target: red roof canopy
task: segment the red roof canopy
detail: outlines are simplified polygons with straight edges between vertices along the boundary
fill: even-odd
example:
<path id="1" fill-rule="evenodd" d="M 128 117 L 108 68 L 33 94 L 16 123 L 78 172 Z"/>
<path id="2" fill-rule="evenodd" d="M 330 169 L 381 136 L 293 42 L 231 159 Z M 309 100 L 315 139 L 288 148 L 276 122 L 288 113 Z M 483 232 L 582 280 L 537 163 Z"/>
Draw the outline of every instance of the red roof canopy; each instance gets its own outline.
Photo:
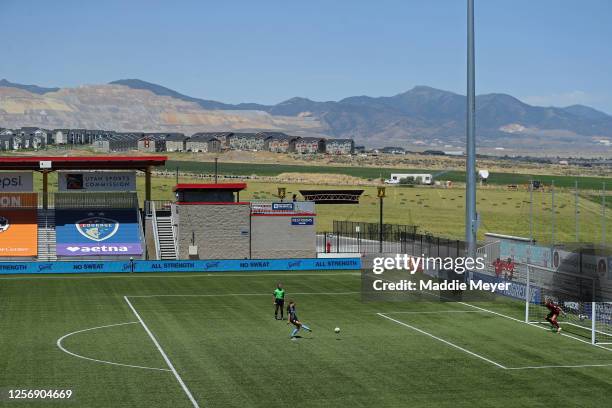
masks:
<path id="1" fill-rule="evenodd" d="M 173 189 L 173 191 L 199 190 L 229 190 L 234 192 L 243 190 L 247 187 L 246 183 L 228 183 L 206 184 L 186 184 L 182 183 L 176 185 Z"/>
<path id="2" fill-rule="evenodd" d="M 41 170 L 40 162 L 51 162 L 51 166 L 50 171 L 59 170 L 85 170 L 108 169 L 124 170 L 129 169 L 144 169 L 149 166 L 161 166 L 165 164 L 168 156 L 79 156 L 69 157 L 47 156 L 0 156 L 0 170 Z"/>

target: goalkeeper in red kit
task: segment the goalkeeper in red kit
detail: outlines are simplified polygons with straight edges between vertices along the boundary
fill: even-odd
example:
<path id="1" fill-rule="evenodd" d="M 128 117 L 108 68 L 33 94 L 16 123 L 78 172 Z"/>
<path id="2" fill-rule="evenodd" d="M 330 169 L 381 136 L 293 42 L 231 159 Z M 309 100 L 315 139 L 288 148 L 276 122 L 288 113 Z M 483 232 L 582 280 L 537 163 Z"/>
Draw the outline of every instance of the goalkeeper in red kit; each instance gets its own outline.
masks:
<path id="1" fill-rule="evenodd" d="M 559 314 L 565 314 L 559 305 L 555 304 L 551 299 L 546 299 L 545 305 L 549 312 L 546 319 L 553 327 L 553 331 L 555 328 L 557 333 L 560 333 L 562 329 L 557 321 Z"/>

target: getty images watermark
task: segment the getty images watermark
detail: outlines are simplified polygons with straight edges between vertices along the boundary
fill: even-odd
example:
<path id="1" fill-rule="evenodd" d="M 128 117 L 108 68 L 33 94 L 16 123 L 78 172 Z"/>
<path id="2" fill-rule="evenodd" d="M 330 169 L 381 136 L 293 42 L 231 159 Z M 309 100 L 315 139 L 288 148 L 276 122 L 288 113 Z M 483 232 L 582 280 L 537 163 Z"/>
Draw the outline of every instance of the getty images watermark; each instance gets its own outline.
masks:
<path id="1" fill-rule="evenodd" d="M 364 274 L 364 293 L 377 293 L 419 292 L 428 291 L 456 293 L 466 291 L 486 292 L 490 293 L 504 291 L 509 289 L 511 282 L 477 279 L 474 275 L 486 269 L 485 259 L 481 257 L 438 257 L 416 256 L 405 254 L 399 254 L 389 257 L 377 257 L 372 259 L 372 274 Z M 466 272 L 472 273 L 470 277 L 466 278 Z"/>
<path id="2" fill-rule="evenodd" d="M 374 274 L 381 274 L 386 271 L 391 270 L 404 270 L 410 272 L 410 274 L 426 270 L 452 270 L 457 273 L 462 274 L 469 270 L 481 270 L 485 269 L 484 258 L 480 257 L 475 258 L 467 257 L 444 257 L 427 257 L 423 254 L 419 257 L 406 254 L 398 254 L 393 257 L 380 257 L 374 258 L 372 270 Z"/>

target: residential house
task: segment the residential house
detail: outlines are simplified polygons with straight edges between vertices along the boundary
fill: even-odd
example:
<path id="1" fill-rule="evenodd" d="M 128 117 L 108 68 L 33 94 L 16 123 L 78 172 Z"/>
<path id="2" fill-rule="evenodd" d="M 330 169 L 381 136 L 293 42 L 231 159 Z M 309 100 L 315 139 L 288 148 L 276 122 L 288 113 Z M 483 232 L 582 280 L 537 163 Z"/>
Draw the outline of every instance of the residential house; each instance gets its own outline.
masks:
<path id="1" fill-rule="evenodd" d="M 186 141 L 186 149 L 192 152 L 196 152 L 215 153 L 221 151 L 221 144 L 220 140 L 215 136 L 218 134 L 214 133 L 201 132 L 193 135 Z"/>
<path id="2" fill-rule="evenodd" d="M 26 137 L 25 137 L 20 134 L 16 134 L 12 136 L 12 149 L 14 150 L 18 150 L 27 148 L 29 146 L 29 142 Z"/>
<path id="3" fill-rule="evenodd" d="M 0 130 L 0 150 L 6 151 L 11 150 L 12 150 L 14 133 L 11 129 L 4 129 Z"/>
<path id="4" fill-rule="evenodd" d="M 95 140 L 108 136 L 114 132 L 107 131 L 103 130 L 86 130 L 84 134 L 83 140 L 83 144 L 90 144 L 94 143 Z"/>
<path id="5" fill-rule="evenodd" d="M 382 148 L 380 152 L 386 154 L 405 154 L 406 152 L 404 148 L 400 147 L 388 147 L 390 146 Z"/>
<path id="6" fill-rule="evenodd" d="M 222 150 L 231 148 L 230 147 L 229 145 L 229 141 L 230 137 L 235 133 L 231 132 L 218 132 L 214 134 L 214 137 L 219 140 L 221 147 Z"/>
<path id="7" fill-rule="evenodd" d="M 339 155 L 348 154 L 354 154 L 354 141 L 351 139 L 329 139 L 326 141 L 325 152 L 329 154 Z"/>
<path id="8" fill-rule="evenodd" d="M 139 151 L 152 152 L 162 152 L 166 151 L 166 140 L 167 134 L 163 133 L 148 133 L 138 140 L 137 144 L 137 148 Z"/>
<path id="9" fill-rule="evenodd" d="M 286 153 L 295 151 L 295 143 L 298 137 L 291 136 L 281 132 L 261 132 L 257 134 L 263 136 L 265 141 L 264 145 L 264 149 L 272 152 L 281 153 Z"/>
<path id="10" fill-rule="evenodd" d="M 36 129 L 30 137 L 30 146 L 35 149 L 43 148 L 48 145 L 51 141 L 51 131 L 44 129 Z"/>
<path id="11" fill-rule="evenodd" d="M 0 132 L 0 150 L 5 150 L 3 151 L 12 150 L 14 131 L 10 129 L 1 129 Z"/>
<path id="12" fill-rule="evenodd" d="M 34 136 L 34 132 L 39 129 L 35 127 L 22 127 L 18 130 L 17 131 L 17 135 L 19 136 L 20 144 L 20 149 L 27 149 L 32 147 L 31 143 Z"/>
<path id="13" fill-rule="evenodd" d="M 165 139 L 165 146 L 167 152 L 182 152 L 186 151 L 186 141 L 189 139 L 182 133 L 168 133 Z"/>
<path id="14" fill-rule="evenodd" d="M 86 144 L 86 138 L 87 130 L 85 129 L 70 129 L 68 133 L 67 141 L 66 144 L 75 145 L 79 145 Z"/>
<path id="15" fill-rule="evenodd" d="M 253 133 L 234 133 L 228 137 L 229 143 L 229 148 L 234 150 L 253 151 L 260 151 L 265 150 L 265 137 L 261 135 Z"/>
<path id="16" fill-rule="evenodd" d="M 51 132 L 52 134 L 52 140 L 54 144 L 59 145 L 63 145 L 67 144 L 68 139 L 69 129 L 55 129 Z"/>
<path id="17" fill-rule="evenodd" d="M 325 139 L 316 137 L 299 137 L 295 142 L 295 152 L 302 154 L 314 154 L 323 152 L 325 149 Z"/>
<path id="18" fill-rule="evenodd" d="M 96 139 L 93 143 L 94 149 L 104 152 L 115 152 L 136 150 L 138 146 L 138 140 L 142 138 L 145 134 L 138 132 L 128 132 L 124 133 L 114 133 L 101 136 Z"/>

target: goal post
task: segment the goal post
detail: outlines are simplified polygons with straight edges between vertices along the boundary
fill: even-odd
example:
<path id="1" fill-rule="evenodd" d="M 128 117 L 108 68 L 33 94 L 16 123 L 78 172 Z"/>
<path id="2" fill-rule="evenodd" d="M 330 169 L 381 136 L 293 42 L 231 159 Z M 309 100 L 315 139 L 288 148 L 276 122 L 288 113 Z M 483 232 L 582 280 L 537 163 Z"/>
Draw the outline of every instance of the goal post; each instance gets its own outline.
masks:
<path id="1" fill-rule="evenodd" d="M 525 322 L 531 324 L 549 324 L 545 318 L 549 311 L 544 304 L 548 298 L 560 306 L 563 312 L 558 321 L 564 332 L 583 338 L 593 344 L 612 344 L 612 302 L 604 301 L 598 277 L 565 272 L 535 265 L 527 264 L 526 271 Z"/>

